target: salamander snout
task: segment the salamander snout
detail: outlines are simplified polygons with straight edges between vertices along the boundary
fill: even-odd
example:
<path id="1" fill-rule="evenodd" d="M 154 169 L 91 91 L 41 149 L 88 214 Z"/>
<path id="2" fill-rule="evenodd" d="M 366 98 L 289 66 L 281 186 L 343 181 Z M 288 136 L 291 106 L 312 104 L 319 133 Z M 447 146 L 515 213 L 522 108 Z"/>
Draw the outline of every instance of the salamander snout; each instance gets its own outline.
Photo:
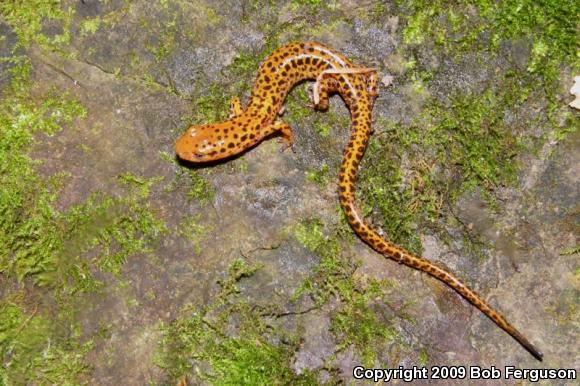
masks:
<path id="1" fill-rule="evenodd" d="M 221 132 L 217 125 L 191 125 L 188 129 L 179 139 L 176 143 L 175 150 L 179 158 L 192 162 L 205 162 L 218 160 L 229 155 L 224 146 L 224 141 L 218 134 Z"/>

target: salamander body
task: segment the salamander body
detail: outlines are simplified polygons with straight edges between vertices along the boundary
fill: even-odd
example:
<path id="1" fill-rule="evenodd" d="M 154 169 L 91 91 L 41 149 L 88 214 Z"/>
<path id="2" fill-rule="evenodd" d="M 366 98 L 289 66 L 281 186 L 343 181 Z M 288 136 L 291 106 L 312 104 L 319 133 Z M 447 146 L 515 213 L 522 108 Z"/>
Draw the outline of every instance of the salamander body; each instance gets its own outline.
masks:
<path id="1" fill-rule="evenodd" d="M 371 115 L 378 88 L 377 70 L 370 68 L 356 66 L 341 54 L 321 44 L 313 42 L 287 44 L 274 52 L 261 64 L 248 106 L 244 111 L 238 98 L 232 100 L 230 118 L 224 122 L 191 126 L 176 143 L 176 153 L 182 159 L 193 162 L 206 162 L 227 158 L 247 150 L 274 133 L 279 133 L 286 147 L 292 146 L 293 140 L 292 128 L 276 118 L 289 91 L 295 84 L 304 80 L 315 80 L 313 92 L 313 107 L 324 111 L 328 106 L 329 93 L 339 93 L 350 110 L 352 127 L 349 140 L 343 152 L 338 185 L 340 203 L 346 214 L 348 221 L 358 236 L 376 251 L 400 263 L 424 272 L 440 280 L 451 287 L 513 337 L 540 361 L 544 355 L 500 314 L 490 306 L 476 293 L 449 271 L 388 241 L 364 221 L 355 201 L 355 186 L 358 168 L 371 134 Z"/>

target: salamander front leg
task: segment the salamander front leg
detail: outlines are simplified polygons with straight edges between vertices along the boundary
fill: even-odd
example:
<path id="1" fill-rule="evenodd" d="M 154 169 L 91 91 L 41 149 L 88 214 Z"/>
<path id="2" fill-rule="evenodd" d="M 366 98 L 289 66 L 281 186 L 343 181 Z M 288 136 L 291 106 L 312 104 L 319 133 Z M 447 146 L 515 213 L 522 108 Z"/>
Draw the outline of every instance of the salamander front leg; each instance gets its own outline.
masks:
<path id="1" fill-rule="evenodd" d="M 243 113 L 243 109 L 239 97 L 233 97 L 230 103 L 230 110 L 229 119 L 231 119 L 242 114 Z"/>
<path id="2" fill-rule="evenodd" d="M 282 152 L 289 148 L 294 152 L 293 143 L 294 145 L 294 137 L 292 129 L 289 125 L 281 121 L 277 121 L 272 124 L 266 127 L 265 130 L 264 136 L 266 136 L 276 132 L 279 132 L 281 136 L 278 142 L 282 143 L 280 150 Z"/>

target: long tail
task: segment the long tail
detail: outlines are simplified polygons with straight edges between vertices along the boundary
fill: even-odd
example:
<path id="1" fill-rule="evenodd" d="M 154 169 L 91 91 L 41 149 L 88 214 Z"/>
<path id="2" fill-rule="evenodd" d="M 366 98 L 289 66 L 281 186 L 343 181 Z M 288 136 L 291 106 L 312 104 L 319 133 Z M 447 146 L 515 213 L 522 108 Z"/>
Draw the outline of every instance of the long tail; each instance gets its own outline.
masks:
<path id="1" fill-rule="evenodd" d="M 490 306 L 475 292 L 454 275 L 448 271 L 423 258 L 413 254 L 406 250 L 384 239 L 364 221 L 355 203 L 355 185 L 358 166 L 366 149 L 371 130 L 371 106 L 362 104 L 355 107 L 351 113 L 357 112 L 357 118 L 353 123 L 353 127 L 348 145 L 345 149 L 339 179 L 339 189 L 340 201 L 350 224 L 357 234 L 370 246 L 378 252 L 398 262 L 427 273 L 451 287 L 520 343 L 524 347 L 538 360 L 542 360 L 543 354 L 532 344 L 512 325 L 500 314 Z"/>

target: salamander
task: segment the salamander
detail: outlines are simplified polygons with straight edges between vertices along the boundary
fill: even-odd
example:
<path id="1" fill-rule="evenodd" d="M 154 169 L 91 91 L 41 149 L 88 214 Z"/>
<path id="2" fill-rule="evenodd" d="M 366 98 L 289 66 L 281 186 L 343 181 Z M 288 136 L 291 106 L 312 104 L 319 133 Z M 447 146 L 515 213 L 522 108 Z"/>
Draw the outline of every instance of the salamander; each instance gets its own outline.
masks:
<path id="1" fill-rule="evenodd" d="M 304 80 L 315 80 L 312 95 L 312 107 L 319 110 L 327 110 L 330 94 L 339 93 L 350 111 L 352 127 L 349 140 L 344 150 L 339 175 L 338 190 L 340 203 L 352 228 L 361 239 L 377 252 L 400 263 L 424 272 L 447 284 L 514 338 L 536 358 L 541 361 L 544 355 L 500 314 L 451 272 L 386 240 L 364 220 L 355 200 L 355 186 L 358 168 L 372 132 L 371 125 L 372 110 L 378 94 L 378 75 L 376 69 L 357 66 L 341 54 L 317 42 L 300 42 L 286 45 L 276 50 L 261 63 L 248 105 L 244 110 L 238 97 L 232 100 L 229 119 L 222 122 L 191 126 L 176 142 L 175 149 L 179 158 L 196 163 L 200 163 L 224 159 L 246 151 L 275 133 L 280 134 L 284 149 L 293 145 L 293 132 L 289 125 L 278 119 L 278 114 L 282 107 L 286 96 L 293 86 Z"/>

